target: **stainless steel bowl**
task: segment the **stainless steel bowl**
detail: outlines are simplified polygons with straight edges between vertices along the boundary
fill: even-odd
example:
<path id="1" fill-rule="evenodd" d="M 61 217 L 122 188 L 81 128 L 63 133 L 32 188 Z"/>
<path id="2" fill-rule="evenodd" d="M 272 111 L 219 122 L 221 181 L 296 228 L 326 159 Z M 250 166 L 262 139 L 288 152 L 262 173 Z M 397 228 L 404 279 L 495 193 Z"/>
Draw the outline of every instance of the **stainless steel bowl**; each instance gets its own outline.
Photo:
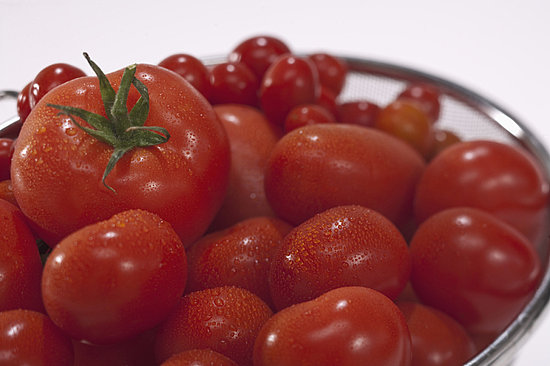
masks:
<path id="1" fill-rule="evenodd" d="M 438 125 L 454 132 L 464 140 L 479 139 L 488 139 L 521 146 L 533 154 L 549 179 L 550 177 L 550 155 L 543 145 L 529 129 L 517 118 L 498 105 L 470 90 L 452 82 L 428 73 L 389 63 L 343 56 L 350 68 L 350 73 L 340 99 L 346 101 L 365 99 L 384 105 L 392 101 L 404 88 L 408 82 L 422 82 L 432 84 L 438 87 L 442 94 L 441 103 L 441 115 Z M 497 339 L 474 358 L 463 366 L 507 366 L 511 365 L 518 351 L 537 325 L 550 299 L 550 271 L 548 271 L 548 261 L 549 243 L 545 242 L 538 245 L 542 250 L 541 259 L 546 268 L 544 278 L 534 296 L 517 317 Z M 16 116 L 2 121 L 0 118 L 0 137 L 15 133 L 21 124 Z M 0 99 L 16 98 L 18 92 L 8 91 L 0 91 Z M 220 58 L 204 59 L 206 64 L 211 65 L 225 61 Z"/>

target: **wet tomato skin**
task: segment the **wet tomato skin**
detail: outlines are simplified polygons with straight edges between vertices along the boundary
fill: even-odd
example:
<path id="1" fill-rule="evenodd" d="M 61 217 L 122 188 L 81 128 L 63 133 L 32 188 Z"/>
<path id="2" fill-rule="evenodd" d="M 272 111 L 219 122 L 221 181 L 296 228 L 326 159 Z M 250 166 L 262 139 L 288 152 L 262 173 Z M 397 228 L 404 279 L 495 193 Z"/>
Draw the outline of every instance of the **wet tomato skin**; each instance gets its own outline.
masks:
<path id="1" fill-rule="evenodd" d="M 159 366 L 232 366 L 239 366 L 234 361 L 219 353 L 208 349 L 196 349 L 192 350 L 184 351 L 171 357 Z"/>
<path id="2" fill-rule="evenodd" d="M 342 287 L 326 293 L 316 299 L 295 305 L 280 311 L 265 323 L 256 340 L 254 347 L 254 366 L 290 366 L 294 365 L 315 366 L 362 366 L 366 365 L 389 366 L 409 366 L 411 361 L 411 340 L 404 316 L 393 302 L 377 291 L 363 287 Z"/>

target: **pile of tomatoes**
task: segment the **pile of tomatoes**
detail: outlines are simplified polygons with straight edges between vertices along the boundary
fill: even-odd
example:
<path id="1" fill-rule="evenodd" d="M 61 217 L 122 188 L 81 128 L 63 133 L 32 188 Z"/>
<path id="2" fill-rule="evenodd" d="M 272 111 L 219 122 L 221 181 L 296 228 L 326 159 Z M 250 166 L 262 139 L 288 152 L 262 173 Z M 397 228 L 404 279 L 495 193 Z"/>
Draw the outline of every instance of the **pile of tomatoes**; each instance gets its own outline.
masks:
<path id="1" fill-rule="evenodd" d="M 432 85 L 412 82 L 386 106 L 367 100 L 341 100 L 348 73 L 346 61 L 325 52 L 298 57 L 277 37 L 259 36 L 242 41 L 227 57 L 227 61 L 211 66 L 188 54 L 174 54 L 156 65 L 136 64 L 107 75 L 86 55 L 94 76 L 66 63 L 45 67 L 20 93 L 17 106 L 22 126 L 17 138 L 0 138 L 0 354 L 0 363 L 35 365 L 238 365 L 242 366 L 331 365 L 423 366 L 462 365 L 498 336 L 530 300 L 544 275 L 543 249 L 549 187 L 545 173 L 530 154 L 518 147 L 486 140 L 462 141 L 455 133 L 439 128 L 440 91 Z"/>

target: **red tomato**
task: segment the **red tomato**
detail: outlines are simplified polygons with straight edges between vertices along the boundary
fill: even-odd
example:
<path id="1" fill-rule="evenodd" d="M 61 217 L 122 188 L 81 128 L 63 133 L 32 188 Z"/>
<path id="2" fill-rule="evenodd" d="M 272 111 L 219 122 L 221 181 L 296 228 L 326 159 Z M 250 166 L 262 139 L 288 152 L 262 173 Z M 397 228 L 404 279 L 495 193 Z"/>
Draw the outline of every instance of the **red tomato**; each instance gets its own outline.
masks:
<path id="1" fill-rule="evenodd" d="M 131 210 L 117 214 L 110 219 L 86 227 L 70 235 L 58 244 L 49 256 L 44 268 L 42 283 L 43 298 L 47 313 L 57 325 L 73 338 L 84 340 L 97 344 L 108 344 L 128 339 L 160 323 L 167 316 L 184 292 L 187 274 L 186 254 L 183 245 L 170 225 L 156 215 L 140 210 Z"/>
<path id="2" fill-rule="evenodd" d="M 476 352 L 475 346 L 471 338 L 460 324 L 444 313 L 433 308 L 428 307 L 418 303 L 407 302 L 397 304 L 399 308 L 402 312 L 407 320 L 407 325 L 411 335 L 412 343 L 412 362 L 411 366 L 453 366 L 462 365 L 472 358 Z"/>
<path id="3" fill-rule="evenodd" d="M 102 176 L 114 150 L 111 146 L 98 140 L 82 130 L 66 115 L 58 115 L 58 109 L 48 106 L 48 103 L 78 107 L 106 117 L 97 77 L 77 78 L 54 89 L 33 109 L 19 135 L 12 163 L 12 182 L 15 196 L 23 212 L 36 224 L 39 236 L 52 246 L 62 238 L 82 227 L 110 217 L 118 212 L 138 208 L 153 212 L 170 222 L 184 243 L 188 245 L 203 234 L 214 217 L 224 198 L 228 178 L 230 158 L 227 136 L 211 106 L 193 87 L 170 71 L 158 66 L 138 65 L 135 77 L 149 89 L 149 112 L 144 125 L 165 127 L 171 136 L 167 143 L 146 147 L 137 147 L 125 154 L 116 164 L 104 182 L 117 192 L 109 191 L 102 183 Z M 114 89 L 118 89 L 123 70 L 108 75 Z M 139 97 L 138 91 L 132 87 L 128 99 L 128 106 L 134 106 Z M 78 117 L 74 117 L 81 125 L 90 126 Z"/>
<path id="4" fill-rule="evenodd" d="M 326 53 L 316 53 L 308 56 L 315 66 L 319 74 L 319 78 L 320 84 L 326 87 L 337 95 L 342 91 L 346 80 L 348 69 L 347 63 L 342 59 Z"/>
<path id="5" fill-rule="evenodd" d="M 470 141 L 455 144 L 441 152 L 427 167 L 418 185 L 415 200 L 415 215 L 418 222 L 422 222 L 435 213 L 447 208 L 461 206 L 475 207 L 491 213 L 518 229 L 532 240 L 536 240 L 545 224 L 546 209 L 549 196 L 549 186 L 543 172 L 534 159 L 526 152 L 519 148 L 492 141 Z"/>
<path id="6" fill-rule="evenodd" d="M 5 200 L 0 199 L 0 246 L 2 250 L 0 257 L 0 311 L 19 309 L 26 309 L 43 311 L 40 288 L 42 265 L 34 237 L 26 223 L 24 217 L 18 208 Z"/>
<path id="7" fill-rule="evenodd" d="M 263 78 L 260 89 L 260 103 L 263 111 L 269 120 L 273 123 L 279 126 L 283 125 L 286 117 L 292 108 L 301 104 L 313 104 L 318 100 L 320 92 L 320 85 L 317 71 L 312 63 L 309 59 L 296 57 L 288 54 L 278 57 L 268 69 Z"/>
<path id="8" fill-rule="evenodd" d="M 28 83 L 20 92 L 17 99 L 17 112 L 21 122 L 24 122 L 31 110 L 29 96 L 31 83 Z"/>
<path id="9" fill-rule="evenodd" d="M 316 103 L 330 112 L 333 116 L 337 117 L 337 95 L 325 86 L 321 85 L 319 97 Z"/>
<path id="10" fill-rule="evenodd" d="M 11 180 L 3 180 L 5 181 L 0 181 L 0 199 L 2 199 L 9 202 L 14 205 L 18 207 L 18 205 L 13 194 L 13 190 L 11 182 Z"/>
<path id="11" fill-rule="evenodd" d="M 454 144 L 462 141 L 458 135 L 451 131 L 443 129 L 435 128 L 434 131 L 433 142 L 430 153 L 428 155 L 428 159 L 432 159 L 442 151 L 448 147 Z"/>
<path id="12" fill-rule="evenodd" d="M 0 181 L 10 179 L 10 174 L 11 162 L 13 154 L 13 145 L 15 140 L 8 138 L 0 138 Z"/>
<path id="13" fill-rule="evenodd" d="M 278 216 L 296 226 L 316 214 L 336 206 L 355 204 L 370 208 L 379 212 L 395 223 L 400 224 L 411 214 L 415 186 L 424 168 L 424 162 L 420 155 L 405 143 L 382 132 L 358 126 L 339 124 L 319 124 L 300 128 L 285 135 L 276 145 L 268 162 L 265 179 L 266 194 L 269 202 Z"/>
<path id="14" fill-rule="evenodd" d="M 422 83 L 414 83 L 407 86 L 405 90 L 400 93 L 397 98 L 399 100 L 405 100 L 414 102 L 426 113 L 432 123 L 436 122 L 439 118 L 440 114 L 440 92 L 435 86 Z"/>
<path id="15" fill-rule="evenodd" d="M 233 103 L 244 104 L 254 106 L 258 105 L 258 96 L 259 82 L 256 76 L 245 64 L 239 63 L 221 63 L 212 68 L 210 74 L 210 83 L 211 85 L 210 100 L 212 104 Z"/>
<path id="16" fill-rule="evenodd" d="M 168 319 L 160 326 L 155 347 L 158 362 L 161 363 L 173 355 L 187 350 L 208 348 L 227 356 L 241 366 L 247 366 L 252 365 L 252 356 L 254 341 L 262 325 L 271 317 L 272 313 L 268 306 L 259 298 L 247 290 L 236 287 L 219 287 L 212 289 L 208 289 L 191 293 L 182 298 Z"/>
<path id="17" fill-rule="evenodd" d="M 190 350 L 179 353 L 171 357 L 159 366 L 238 366 L 235 362 L 220 353 L 207 349 L 193 349 L 195 350 Z"/>
<path id="18" fill-rule="evenodd" d="M 36 75 L 29 88 L 29 104 L 31 111 L 41 99 L 43 96 L 53 89 L 62 84 L 73 79 L 86 76 L 86 75 L 83 71 L 76 67 L 65 63 L 58 63 L 47 66 Z"/>
<path id="19" fill-rule="evenodd" d="M 61 332 L 48 317 L 41 313 L 28 310 L 12 310 L 8 311 L 0 312 L 0 364 L 5 365 L 40 365 L 73 366 L 73 351 L 71 341 L 69 337 Z"/>
<path id="20" fill-rule="evenodd" d="M 292 366 L 296 365 L 313 366 L 362 366 L 366 365 L 389 366 L 407 366 L 411 364 L 411 340 L 404 316 L 392 301 L 377 291 L 362 287 L 343 287 L 331 291 L 313 300 L 295 305 L 279 312 L 266 322 L 259 333 L 254 346 L 254 366 Z"/>
<path id="21" fill-rule="evenodd" d="M 355 101 L 343 103 L 338 105 L 338 121 L 344 123 L 354 124 L 366 127 L 374 127 L 377 118 L 380 112 L 380 107 L 375 103 L 365 100 Z"/>
<path id="22" fill-rule="evenodd" d="M 184 78 L 206 98 L 208 99 L 210 95 L 210 73 L 206 66 L 202 62 L 202 61 L 191 55 L 187 54 L 180 54 L 182 53 L 172 55 L 162 60 L 159 64 L 159 66 L 166 68 L 178 74 Z"/>
<path id="23" fill-rule="evenodd" d="M 311 104 L 303 104 L 295 107 L 290 111 L 285 120 L 284 127 L 284 131 L 287 133 L 295 129 L 308 125 L 322 123 L 335 123 L 336 121 L 334 116 L 325 108 L 319 105 Z"/>
<path id="24" fill-rule="evenodd" d="M 255 36 L 240 43 L 230 54 L 228 58 L 230 62 L 239 62 L 248 66 L 254 73 L 259 80 L 261 80 L 266 71 L 279 55 L 290 53 L 288 46 L 284 42 L 277 38 L 269 36 Z"/>
<path id="25" fill-rule="evenodd" d="M 410 259 L 407 244 L 398 230 L 390 221 L 375 211 L 359 206 L 339 206 L 321 213 L 301 224 L 285 237 L 280 247 L 273 257 L 269 275 L 269 283 L 273 302 L 278 310 L 300 302 L 311 300 L 330 290 L 345 286 L 362 286 L 372 288 L 381 292 L 392 299 L 396 299 L 409 280 L 410 268 Z"/>
<path id="26" fill-rule="evenodd" d="M 535 249 L 525 237 L 514 228 L 487 212 L 472 208 L 452 208 L 440 212 L 432 216 L 419 227 L 410 244 L 412 263 L 411 282 L 417 295 L 425 304 L 436 308 L 448 314 L 461 323 L 470 334 L 498 334 L 511 322 L 533 295 L 540 281 L 542 274 L 541 264 Z"/>
<path id="27" fill-rule="evenodd" d="M 211 288 L 232 285 L 247 289 L 257 295 L 269 305 L 272 303 L 267 279 L 272 258 L 275 252 L 279 248 L 283 238 L 291 229 L 290 225 L 276 218 L 258 217 L 245 220 L 227 229 L 203 237 L 188 250 L 188 260 L 189 264 L 187 292 Z"/>
<path id="28" fill-rule="evenodd" d="M 269 155 L 282 133 L 268 122 L 264 115 L 256 109 L 248 106 L 232 104 L 233 105 L 216 105 L 214 109 L 223 125 L 230 140 L 231 156 L 231 164 L 228 189 L 225 200 L 212 225 L 213 229 L 217 230 L 229 227 L 245 219 L 260 216 L 275 216 L 265 196 L 264 181 L 264 173 Z"/>

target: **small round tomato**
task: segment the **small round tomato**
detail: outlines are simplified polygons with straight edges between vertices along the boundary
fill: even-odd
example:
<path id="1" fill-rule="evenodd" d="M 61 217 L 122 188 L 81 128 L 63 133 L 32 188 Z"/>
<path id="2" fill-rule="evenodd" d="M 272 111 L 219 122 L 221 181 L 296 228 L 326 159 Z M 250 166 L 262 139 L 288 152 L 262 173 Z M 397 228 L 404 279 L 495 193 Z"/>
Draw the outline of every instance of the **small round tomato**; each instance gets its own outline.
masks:
<path id="1" fill-rule="evenodd" d="M 73 79 L 86 76 L 86 74 L 80 69 L 71 65 L 63 63 L 58 63 L 47 66 L 36 75 L 29 88 L 29 104 L 31 111 L 41 99 L 43 96 L 53 89 L 62 84 Z"/>
<path id="2" fill-rule="evenodd" d="M 282 309 L 296 303 L 311 300 L 330 290 L 345 286 L 362 286 L 372 288 L 395 300 L 409 280 L 410 268 L 410 259 L 406 242 L 396 227 L 387 219 L 375 211 L 359 206 L 339 206 L 318 214 L 300 225 L 287 235 L 273 257 L 269 275 L 269 285 L 273 301 L 277 309 Z"/>
<path id="3" fill-rule="evenodd" d="M 21 122 L 24 122 L 31 110 L 29 96 L 31 83 L 28 83 L 20 92 L 17 99 L 17 112 Z"/>
<path id="4" fill-rule="evenodd" d="M 409 366 L 411 361 L 411 340 L 404 316 L 390 299 L 375 290 L 363 287 L 342 287 L 326 293 L 316 299 L 298 304 L 280 311 L 267 321 L 259 333 L 254 346 L 254 366 L 285 366 L 304 365 L 327 366 L 362 366 L 366 365 L 389 366 Z"/>
<path id="5" fill-rule="evenodd" d="M 303 105 L 300 105 L 293 108 L 286 117 L 284 125 L 284 131 L 287 133 L 295 129 L 308 125 L 322 123 L 335 123 L 336 121 L 335 117 L 326 109 L 320 105 L 310 104 Z"/>
<path id="6" fill-rule="evenodd" d="M 10 179 L 11 162 L 13 154 L 13 147 L 15 140 L 8 138 L 0 138 L 0 181 Z"/>
<path id="7" fill-rule="evenodd" d="M 409 85 L 400 93 L 396 99 L 411 101 L 417 104 L 426 114 L 432 123 L 436 122 L 439 119 L 441 106 L 440 103 L 440 92 L 436 86 L 423 83 L 414 83 Z"/>
<path id="8" fill-rule="evenodd" d="M 196 349 L 192 350 L 184 351 L 171 357 L 159 366 L 232 366 L 239 366 L 234 361 L 219 353 L 208 349 Z"/>
<path id="9" fill-rule="evenodd" d="M 28 310 L 13 310 L 9 311 L 0 312 L 0 364 L 5 365 L 42 365 L 73 366 L 74 355 L 70 338 L 66 335 L 58 328 L 54 324 L 48 317 L 41 313 Z"/>
<path id="10" fill-rule="evenodd" d="M 166 318 L 183 293 L 186 284 L 187 268 L 185 249 L 172 227 L 156 215 L 142 210 L 130 210 L 117 214 L 110 219 L 83 228 L 70 235 L 58 244 L 49 256 L 44 268 L 42 283 L 43 298 L 47 313 L 56 324 L 73 338 L 96 344 L 111 344 L 133 337 L 157 325 Z"/>
<path id="11" fill-rule="evenodd" d="M 11 180 L 2 180 L 4 181 L 0 181 L 0 199 L 2 199 L 9 202 L 15 206 L 19 207 L 18 206 L 17 202 L 16 202 L 12 187 Z"/>
<path id="12" fill-rule="evenodd" d="M 540 260 L 534 248 L 525 236 L 509 225 L 491 214 L 474 208 L 457 207 L 445 210 L 435 214 L 420 225 L 410 244 L 412 263 L 411 282 L 416 293 L 424 304 L 431 306 L 448 314 L 458 321 L 471 334 L 497 335 L 512 321 L 534 294 L 541 279 L 542 273 Z"/>
<path id="13" fill-rule="evenodd" d="M 161 61 L 158 65 L 168 69 L 176 73 L 184 78 L 204 96 L 209 100 L 210 92 L 210 73 L 209 71 L 202 61 L 191 55 L 179 53 L 169 56 Z"/>
<path id="14" fill-rule="evenodd" d="M 321 85 L 319 97 L 316 104 L 324 108 L 330 112 L 330 114 L 336 117 L 337 115 L 337 95 L 325 86 Z"/>
<path id="15" fill-rule="evenodd" d="M 259 80 L 261 80 L 266 71 L 278 56 L 290 53 L 290 50 L 284 42 L 277 38 L 263 35 L 249 38 L 242 42 L 229 54 L 228 58 L 230 62 L 239 62 L 248 66 L 254 73 Z"/>
<path id="16" fill-rule="evenodd" d="M 430 162 L 418 184 L 415 200 L 415 216 L 418 222 L 422 222 L 435 213 L 447 208 L 462 206 L 474 207 L 490 212 L 519 230 L 531 240 L 536 240 L 544 227 L 550 187 L 544 173 L 532 156 L 520 148 L 493 141 L 478 141 L 459 142 L 445 149 Z"/>
<path id="17" fill-rule="evenodd" d="M 247 290 L 237 287 L 220 287 L 193 292 L 181 298 L 170 316 L 159 328 L 155 345 L 157 360 L 159 364 L 173 355 L 187 350 L 208 348 L 227 356 L 241 366 L 251 366 L 254 342 L 261 327 L 272 315 L 270 308 L 258 297 Z"/>
<path id="18" fill-rule="evenodd" d="M 347 63 L 342 59 L 326 53 L 315 53 L 308 56 L 315 66 L 319 74 L 319 78 L 320 84 L 326 87 L 338 96 L 345 85 L 348 69 Z"/>
<path id="19" fill-rule="evenodd" d="M 364 100 L 354 101 L 342 103 L 337 106 L 337 113 L 338 121 L 342 123 L 354 124 L 366 127 L 374 127 L 377 118 L 380 112 L 380 107 L 376 104 L 370 101 Z"/>
<path id="20" fill-rule="evenodd" d="M 444 129 L 434 128 L 433 143 L 431 150 L 428 156 L 428 160 L 432 159 L 442 151 L 448 147 L 454 144 L 462 141 L 458 135 L 451 131 Z"/>
<path id="21" fill-rule="evenodd" d="M 259 81 L 252 71 L 244 64 L 239 63 L 222 63 L 213 67 L 210 72 L 210 80 L 211 88 L 209 101 L 213 104 L 234 103 L 255 106 L 258 104 L 258 97 Z"/>

